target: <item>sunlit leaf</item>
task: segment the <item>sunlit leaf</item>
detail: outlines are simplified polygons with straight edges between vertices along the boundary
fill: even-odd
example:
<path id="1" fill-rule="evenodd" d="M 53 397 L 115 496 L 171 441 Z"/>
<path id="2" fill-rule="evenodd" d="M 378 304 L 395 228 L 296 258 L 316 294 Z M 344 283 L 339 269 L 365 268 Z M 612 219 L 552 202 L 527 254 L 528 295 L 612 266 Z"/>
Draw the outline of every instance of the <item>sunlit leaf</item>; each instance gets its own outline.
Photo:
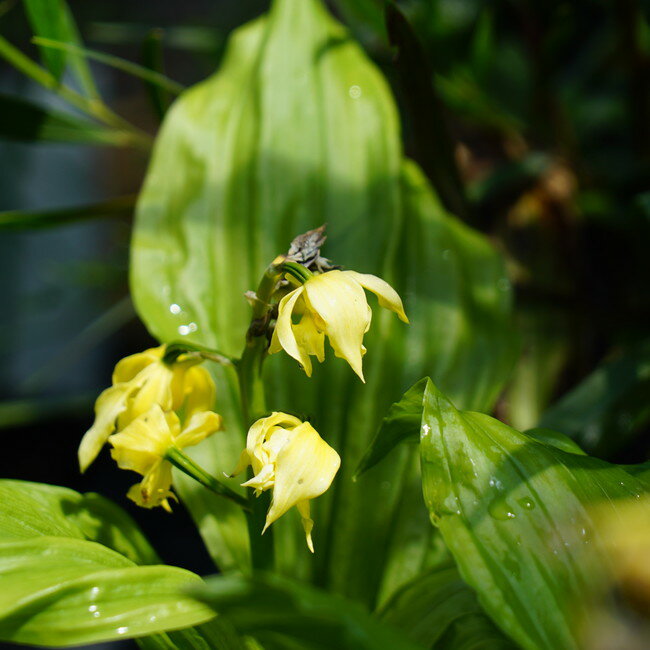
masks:
<path id="1" fill-rule="evenodd" d="M 133 562 L 140 564 L 155 564 L 161 561 L 131 517 L 118 506 L 96 493 L 81 494 L 67 488 L 24 481 L 2 479 L 0 483 L 0 542 L 47 536 L 56 536 L 83 539 L 98 542 L 120 553 Z"/>
<path id="2" fill-rule="evenodd" d="M 602 541 L 592 519 L 594 506 L 616 516 L 618 499 L 635 499 L 643 493 L 645 485 L 622 468 L 576 453 L 568 453 L 517 431 L 486 415 L 459 410 L 430 382 L 425 392 L 421 447 L 424 495 L 431 515 L 455 559 L 464 580 L 475 589 L 482 605 L 496 623 L 523 647 L 533 649 L 579 648 L 580 644 L 580 621 L 587 625 L 594 613 L 585 607 L 591 591 L 608 572 L 608 561 L 602 554 Z"/>
<path id="3" fill-rule="evenodd" d="M 0 543 L 0 573 L 2 577 L 2 589 L 0 593 L 0 640 L 54 646 L 79 644 L 142 635 L 199 624 L 213 618 L 212 612 L 182 593 L 189 587 L 201 582 L 198 576 L 182 569 L 165 566 L 135 566 L 127 558 L 96 543 L 72 538 L 43 536 L 15 542 Z"/>

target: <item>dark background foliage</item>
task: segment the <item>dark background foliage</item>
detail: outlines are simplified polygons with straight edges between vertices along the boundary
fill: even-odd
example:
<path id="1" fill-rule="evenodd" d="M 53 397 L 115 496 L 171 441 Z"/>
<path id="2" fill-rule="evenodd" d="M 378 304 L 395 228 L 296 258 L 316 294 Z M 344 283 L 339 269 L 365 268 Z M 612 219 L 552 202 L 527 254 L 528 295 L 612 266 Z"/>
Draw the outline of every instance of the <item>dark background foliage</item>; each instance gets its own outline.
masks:
<path id="1" fill-rule="evenodd" d="M 639 462 L 647 458 L 650 384 L 650 313 L 648 251 L 650 240 L 650 35 L 647 4 L 635 0 L 563 1 L 408 0 L 385 12 L 381 1 L 341 0 L 329 3 L 389 78 L 400 105 L 406 152 L 421 164 L 448 209 L 491 237 L 506 258 L 515 291 L 521 353 L 512 381 L 497 405 L 496 416 L 522 429 L 542 424 L 569 433 L 594 454 L 617 462 Z M 76 444 L 92 420 L 92 404 L 117 359 L 154 343 L 136 318 L 128 297 L 127 272 L 130 215 L 105 219 L 83 219 L 56 228 L 3 230 L 0 240 L 3 298 L 0 327 L 0 433 L 4 440 L 0 476 L 64 485 L 83 491 L 98 491 L 128 507 L 154 539 L 165 561 L 207 574 L 210 561 L 181 506 L 173 519 L 162 512 L 134 512 L 123 496 L 132 478 L 112 467 L 107 452 L 85 477 L 76 468 Z M 88 47 L 140 62 L 145 44 L 154 37 L 162 41 L 166 75 L 188 86 L 201 80 L 217 68 L 229 31 L 267 9 L 267 2 L 73 2 L 69 3 Z M 20 142 L 21 113 L 3 108 L 0 147 L 0 210 L 33 210 L 84 205 L 138 191 L 147 157 L 128 149 Z M 105 99 L 116 111 L 153 135 L 159 126 L 158 114 L 142 81 L 95 62 L 91 66 Z M 6 0 L 0 3 L 0 33 L 32 57 L 39 58 L 21 2 Z M 0 65 L 0 92 L 49 107 L 62 103 L 4 63 Z"/>

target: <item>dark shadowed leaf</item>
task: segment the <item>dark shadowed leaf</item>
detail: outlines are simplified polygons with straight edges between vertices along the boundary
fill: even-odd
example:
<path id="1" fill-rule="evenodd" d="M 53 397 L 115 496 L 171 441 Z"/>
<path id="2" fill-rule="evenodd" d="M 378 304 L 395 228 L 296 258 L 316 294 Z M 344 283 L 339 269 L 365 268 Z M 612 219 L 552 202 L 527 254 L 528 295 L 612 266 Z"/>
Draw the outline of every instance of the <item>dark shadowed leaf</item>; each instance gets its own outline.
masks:
<path id="1" fill-rule="evenodd" d="M 308 649 L 375 650 L 416 650 L 419 646 L 411 642 L 391 626 L 382 624 L 365 612 L 357 604 L 297 582 L 269 574 L 246 578 L 234 576 L 210 578 L 206 585 L 191 592 L 199 599 L 227 618 L 240 633 L 262 639 L 269 635 L 282 635 L 294 642 L 296 647 Z"/>

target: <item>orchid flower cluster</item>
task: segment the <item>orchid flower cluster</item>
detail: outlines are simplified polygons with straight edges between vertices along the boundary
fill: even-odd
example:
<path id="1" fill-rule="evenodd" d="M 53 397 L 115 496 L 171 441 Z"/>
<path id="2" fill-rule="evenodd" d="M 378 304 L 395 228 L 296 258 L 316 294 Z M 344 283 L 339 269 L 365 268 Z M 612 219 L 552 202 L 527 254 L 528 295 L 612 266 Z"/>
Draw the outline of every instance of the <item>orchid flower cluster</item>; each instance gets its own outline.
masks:
<path id="1" fill-rule="evenodd" d="M 104 444 L 110 444 L 112 457 L 120 468 L 137 472 L 143 477 L 126 495 L 138 505 L 147 508 L 160 506 L 171 513 L 170 500 L 177 500 L 172 488 L 173 465 L 216 493 L 237 503 L 250 513 L 250 501 L 195 464 L 182 450 L 197 444 L 222 429 L 222 417 L 212 410 L 216 397 L 215 382 L 202 364 L 208 359 L 224 362 L 225 356 L 198 347 L 175 344 L 156 347 L 122 359 L 115 368 L 111 387 L 103 391 L 95 403 L 95 421 L 81 441 L 78 454 L 82 473 L 94 461 Z M 325 357 L 325 337 L 337 356 L 346 360 L 360 379 L 364 381 L 362 365 L 364 334 L 369 330 L 372 314 L 364 288 L 378 295 L 379 305 L 395 312 L 402 321 L 408 323 L 400 297 L 390 285 L 376 276 L 337 269 L 320 256 L 320 246 L 325 239 L 322 227 L 295 238 L 289 253 L 275 259 L 265 273 L 256 294 L 249 293 L 253 314 L 242 359 L 227 362 L 244 368 L 247 356 L 259 359 L 258 371 L 265 356 L 283 351 L 298 361 L 309 378 L 312 374 L 312 355 L 321 363 Z M 279 411 L 253 420 L 239 462 L 229 476 L 239 475 L 250 467 L 248 479 L 240 484 L 257 497 L 271 489 L 272 498 L 261 533 L 293 506 L 298 509 L 309 548 L 313 552 L 310 501 L 324 493 L 332 483 L 341 463 L 339 455 L 308 422 Z M 241 394 L 248 396 L 247 373 L 239 372 Z M 251 411 L 242 404 L 245 416 Z"/>

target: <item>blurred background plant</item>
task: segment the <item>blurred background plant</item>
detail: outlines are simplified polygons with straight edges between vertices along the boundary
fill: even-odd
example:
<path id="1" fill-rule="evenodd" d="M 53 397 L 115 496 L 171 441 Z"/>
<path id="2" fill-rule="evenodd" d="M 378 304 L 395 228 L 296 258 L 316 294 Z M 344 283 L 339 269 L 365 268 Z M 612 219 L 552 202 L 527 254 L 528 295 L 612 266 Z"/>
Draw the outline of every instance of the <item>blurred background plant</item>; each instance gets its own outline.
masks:
<path id="1" fill-rule="evenodd" d="M 541 426 L 567 433 L 589 452 L 611 462 L 640 462 L 648 457 L 650 414 L 650 275 L 647 250 L 650 243 L 650 35 L 647 5 L 634 0 L 485 2 L 480 0 L 408 0 L 386 7 L 378 0 L 334 0 L 328 3 L 388 78 L 399 104 L 406 153 L 420 164 L 447 209 L 490 237 L 505 257 L 513 286 L 521 352 L 510 380 L 496 406 L 496 416 L 521 430 Z M 231 30 L 269 9 L 263 1 L 169 3 L 69 2 L 70 14 L 62 2 L 4 0 L 0 5 L 0 197 L 0 247 L 4 293 L 0 337 L 0 424 L 6 444 L 0 475 L 98 491 L 119 499 L 130 481 L 105 463 L 91 477 L 78 476 L 74 450 L 92 418 L 92 403 L 116 360 L 153 342 L 135 317 L 127 286 L 128 245 L 133 208 L 157 129 L 175 94 L 215 71 Z M 201 573 L 210 572 L 210 563 L 193 528 L 146 511 L 137 517 L 158 541 L 163 558 Z"/>

